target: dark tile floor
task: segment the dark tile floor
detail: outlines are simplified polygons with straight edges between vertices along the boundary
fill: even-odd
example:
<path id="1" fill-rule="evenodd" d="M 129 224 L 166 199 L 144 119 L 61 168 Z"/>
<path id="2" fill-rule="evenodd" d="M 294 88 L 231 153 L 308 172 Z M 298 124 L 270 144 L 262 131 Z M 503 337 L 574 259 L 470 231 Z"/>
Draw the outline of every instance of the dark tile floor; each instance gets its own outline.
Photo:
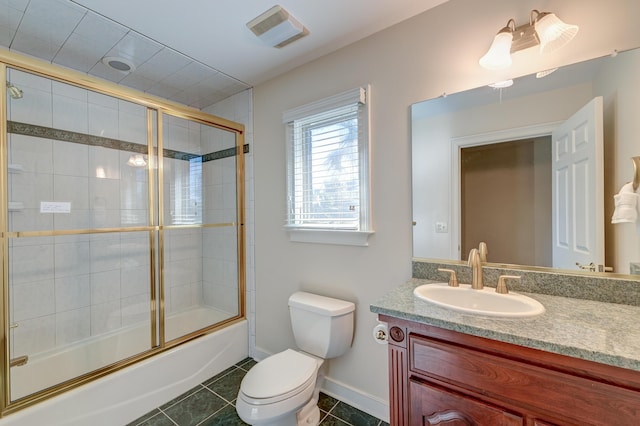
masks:
<path id="1" fill-rule="evenodd" d="M 128 426 L 208 426 L 219 425 L 232 426 L 245 424 L 237 415 L 235 409 L 235 401 L 242 379 L 246 373 L 255 363 L 254 359 L 247 358 L 194 388 L 132 422 Z M 322 393 L 318 404 L 321 411 L 321 419 L 320 426 L 381 426 L 389 424 Z"/>

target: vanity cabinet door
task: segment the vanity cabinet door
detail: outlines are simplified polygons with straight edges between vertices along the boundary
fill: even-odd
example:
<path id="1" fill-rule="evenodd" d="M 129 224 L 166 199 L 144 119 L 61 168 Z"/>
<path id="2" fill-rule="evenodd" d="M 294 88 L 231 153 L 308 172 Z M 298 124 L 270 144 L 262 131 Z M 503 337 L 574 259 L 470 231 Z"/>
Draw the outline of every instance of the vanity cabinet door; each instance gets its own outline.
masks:
<path id="1" fill-rule="evenodd" d="M 472 426 L 481 425 L 504 426 L 521 426 L 525 423 L 523 417 L 500 408 L 483 402 L 462 394 L 454 393 L 434 385 L 416 382 L 412 380 L 410 384 L 411 408 L 411 426 Z"/>
<path id="2" fill-rule="evenodd" d="M 538 419 L 532 419 L 531 421 L 531 425 L 534 426 L 559 426 L 555 423 L 549 423 L 549 422 Z"/>
<path id="3" fill-rule="evenodd" d="M 563 424 L 580 425 L 640 425 L 640 396 L 637 392 L 575 375 L 549 369 L 526 362 L 515 360 L 485 352 L 476 347 L 472 348 L 433 339 L 415 334 L 409 334 L 410 373 L 422 377 L 426 380 L 447 383 L 447 386 L 469 395 L 482 396 L 483 400 L 499 401 L 501 406 L 520 407 L 533 417 L 547 420 L 552 418 L 563 419 Z"/>

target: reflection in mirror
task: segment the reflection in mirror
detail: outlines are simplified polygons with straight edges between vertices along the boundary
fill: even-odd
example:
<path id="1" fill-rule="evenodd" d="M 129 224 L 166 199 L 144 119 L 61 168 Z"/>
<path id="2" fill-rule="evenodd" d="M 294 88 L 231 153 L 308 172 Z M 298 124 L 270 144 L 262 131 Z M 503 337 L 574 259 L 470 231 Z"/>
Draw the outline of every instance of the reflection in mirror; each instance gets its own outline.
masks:
<path id="1" fill-rule="evenodd" d="M 534 75 L 518 78 L 510 88 L 500 89 L 485 87 L 418 103 L 412 106 L 413 253 L 416 258 L 464 260 L 467 252 L 481 241 L 487 241 L 489 248 L 488 262 L 588 271 L 592 261 L 596 272 L 605 270 L 620 274 L 635 274 L 640 258 L 640 232 L 633 223 L 610 224 L 614 208 L 613 197 L 625 183 L 633 179 L 632 157 L 640 155 L 637 136 L 640 132 L 640 49 L 564 67 L 540 79 Z M 580 160 L 567 169 L 581 172 L 563 175 L 551 162 L 563 152 L 551 154 L 552 148 L 562 147 L 563 138 L 552 133 L 586 105 L 599 103 L 603 112 L 595 112 L 596 122 L 600 120 L 603 149 L 590 164 Z M 571 198 L 578 201 L 566 204 L 552 191 L 569 187 L 585 190 L 582 194 Z M 586 256 L 577 260 L 572 257 L 559 262 L 554 249 L 563 244 Z M 593 222 L 594 228 L 586 232 L 586 222 Z M 580 145 L 579 140 L 566 146 Z M 553 175 L 560 178 L 554 185 Z M 567 134 L 578 133 L 569 129 Z"/>

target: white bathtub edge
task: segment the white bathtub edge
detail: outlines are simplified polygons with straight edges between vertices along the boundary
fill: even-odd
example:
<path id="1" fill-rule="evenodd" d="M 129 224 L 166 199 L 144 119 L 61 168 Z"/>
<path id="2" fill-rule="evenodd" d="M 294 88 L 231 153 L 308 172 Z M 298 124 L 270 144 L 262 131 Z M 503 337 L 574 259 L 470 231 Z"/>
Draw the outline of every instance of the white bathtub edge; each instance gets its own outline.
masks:
<path id="1" fill-rule="evenodd" d="M 16 426 L 28 424 L 45 424 L 53 426 L 102 426 L 125 425 L 222 371 L 248 356 L 248 327 L 246 319 L 216 332 L 197 339 L 53 398 L 0 419 L 0 426 Z"/>

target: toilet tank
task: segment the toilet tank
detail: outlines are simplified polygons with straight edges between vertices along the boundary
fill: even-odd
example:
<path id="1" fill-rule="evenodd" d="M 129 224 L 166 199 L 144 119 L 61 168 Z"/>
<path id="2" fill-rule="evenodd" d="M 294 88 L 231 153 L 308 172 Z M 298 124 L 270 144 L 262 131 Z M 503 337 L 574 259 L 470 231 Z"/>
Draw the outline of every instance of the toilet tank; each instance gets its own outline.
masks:
<path id="1" fill-rule="evenodd" d="M 341 300 L 305 292 L 296 292 L 290 296 L 288 304 L 295 341 L 298 348 L 305 352 L 325 359 L 337 357 L 344 354 L 350 348 L 353 338 L 354 316 L 355 305 L 351 302 Z"/>

